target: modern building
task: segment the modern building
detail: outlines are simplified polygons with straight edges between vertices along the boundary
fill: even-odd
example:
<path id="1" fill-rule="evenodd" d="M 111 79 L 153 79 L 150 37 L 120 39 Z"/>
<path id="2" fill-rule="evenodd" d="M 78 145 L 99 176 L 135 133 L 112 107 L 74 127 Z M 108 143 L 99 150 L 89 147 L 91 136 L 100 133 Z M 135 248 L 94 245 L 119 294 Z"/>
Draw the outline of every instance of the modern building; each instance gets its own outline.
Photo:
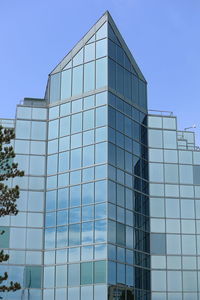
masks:
<path id="1" fill-rule="evenodd" d="M 8 270 L 10 280 L 21 282 L 22 289 L 14 293 L 3 294 L 4 299 L 43 300 L 197 300 L 199 288 L 197 275 L 198 249 L 198 209 L 200 194 L 200 153 L 195 147 L 193 132 L 178 132 L 174 116 L 148 115 L 146 81 L 110 15 L 107 11 L 49 75 L 44 99 L 25 98 L 22 104 L 17 106 L 16 118 L 12 120 L 0 120 L 5 127 L 15 127 L 16 137 L 13 143 L 19 168 L 25 171 L 25 177 L 12 179 L 9 184 L 17 184 L 22 188 L 18 203 L 19 215 L 1 218 L 0 225 L 4 232 L 4 237 L 0 239 L 0 245 L 10 256 L 9 262 L 0 265 L 0 273 Z"/>

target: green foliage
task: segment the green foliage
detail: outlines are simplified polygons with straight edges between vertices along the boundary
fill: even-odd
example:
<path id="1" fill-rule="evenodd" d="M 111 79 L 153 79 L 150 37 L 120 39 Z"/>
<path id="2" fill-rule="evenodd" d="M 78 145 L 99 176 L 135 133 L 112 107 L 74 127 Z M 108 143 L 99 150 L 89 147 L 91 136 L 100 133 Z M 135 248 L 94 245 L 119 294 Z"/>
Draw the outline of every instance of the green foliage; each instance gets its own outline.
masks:
<path id="1" fill-rule="evenodd" d="M 15 177 L 20 176 L 20 177 L 24 175 L 23 171 L 18 170 L 18 164 L 12 162 L 15 156 L 13 147 L 10 144 L 11 140 L 15 138 L 14 130 L 9 128 L 4 128 L 0 125 L 0 217 L 11 215 L 17 215 L 18 211 L 17 208 L 16 201 L 19 197 L 19 187 L 17 186 L 10 188 L 6 184 L 7 180 Z M 20 284 L 16 282 L 14 283 L 11 281 L 8 287 L 2 283 L 7 280 L 9 275 L 5 271 L 4 275 L 0 276 L 0 292 L 4 292 L 15 291 L 21 288 Z M 4 250 L 0 250 L 0 263 L 9 260 L 9 254 L 4 254 Z M 0 235 L 5 234 L 3 230 Z"/>

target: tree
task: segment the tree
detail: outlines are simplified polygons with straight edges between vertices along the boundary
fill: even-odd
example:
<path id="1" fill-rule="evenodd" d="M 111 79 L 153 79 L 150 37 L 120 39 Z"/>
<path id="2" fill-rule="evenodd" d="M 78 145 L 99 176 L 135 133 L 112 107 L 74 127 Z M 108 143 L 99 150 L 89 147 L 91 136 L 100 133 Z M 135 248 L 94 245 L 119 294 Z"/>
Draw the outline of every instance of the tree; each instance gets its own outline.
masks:
<path id="1" fill-rule="evenodd" d="M 6 184 L 7 180 L 15 177 L 20 176 L 20 177 L 24 175 L 23 171 L 18 170 L 18 164 L 13 162 L 15 155 L 13 147 L 10 144 L 11 140 L 15 138 L 14 129 L 8 128 L 4 128 L 0 125 L 0 217 L 11 215 L 17 215 L 18 211 L 16 201 L 19 197 L 19 187 L 17 186 L 9 188 Z M 15 291 L 21 288 L 20 284 L 16 282 L 14 283 L 11 281 L 8 287 L 2 283 L 7 280 L 9 275 L 5 271 L 4 275 L 0 276 L 0 292 L 4 292 Z M 8 260 L 10 255 L 5 254 L 3 250 L 0 250 L 0 263 Z M 0 235 L 2 235 L 6 232 L 2 231 L 1 230 Z"/>

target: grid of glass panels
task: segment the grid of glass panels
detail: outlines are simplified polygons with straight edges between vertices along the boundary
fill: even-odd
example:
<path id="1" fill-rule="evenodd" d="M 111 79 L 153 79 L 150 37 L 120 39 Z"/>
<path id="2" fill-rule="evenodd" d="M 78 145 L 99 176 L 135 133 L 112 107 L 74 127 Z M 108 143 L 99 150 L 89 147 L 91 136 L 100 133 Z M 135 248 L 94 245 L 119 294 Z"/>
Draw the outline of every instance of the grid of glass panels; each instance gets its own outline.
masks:
<path id="1" fill-rule="evenodd" d="M 109 68 L 108 81 L 109 87 L 125 97 L 129 101 L 135 105 L 141 107 L 146 110 L 147 108 L 147 102 L 146 83 L 138 77 L 138 75 L 126 53 L 119 41 L 110 24 L 108 26 L 108 60 Z"/>
<path id="2" fill-rule="evenodd" d="M 146 115 L 127 102 L 109 92 L 108 105 L 108 161 L 109 165 L 108 170 L 108 175 L 109 179 L 108 184 L 108 257 L 109 261 L 108 268 L 109 299 L 117 295 L 123 299 L 150 299 L 150 276 L 149 237 L 149 219 L 148 176 L 147 136 L 146 121 Z"/>
<path id="3" fill-rule="evenodd" d="M 146 83 L 140 79 L 114 31 L 109 23 L 108 26 L 108 86 L 112 93 L 109 93 L 108 104 L 109 104 L 108 111 L 108 175 L 109 179 L 108 184 L 108 257 L 108 281 L 109 287 L 108 294 L 108 298 L 111 299 L 150 299 L 150 281 L 149 232 L 149 208 L 148 187 L 148 168 L 146 114 L 147 103 L 146 96 Z"/>
<path id="4" fill-rule="evenodd" d="M 107 97 L 107 92 L 103 92 L 57 105 L 49 108 L 48 137 L 47 164 L 47 183 L 45 225 L 44 280 L 44 293 L 43 298 L 60 299 L 61 294 L 64 299 L 68 293 L 68 299 L 79 299 L 84 300 L 95 295 L 102 290 L 102 294 L 106 294 L 107 268 L 107 203 L 107 124 L 108 120 Z"/>
<path id="5" fill-rule="evenodd" d="M 68 98 L 83 94 L 96 89 L 102 88 L 107 86 L 107 40 L 107 21 L 87 43 L 73 58 L 64 68 L 62 72 L 57 73 L 51 76 L 50 83 L 50 103 L 61 101 L 68 99 Z"/>
<path id="6" fill-rule="evenodd" d="M 23 186 L 19 203 L 20 212 L 18 216 L 1 225 L 5 233 L 1 248 L 9 248 L 13 258 L 12 264 L 17 263 L 9 269 L 12 278 L 22 284 L 23 290 L 7 296 L 6 300 L 19 298 L 39 300 L 60 299 L 94 300 L 111 299 L 131 299 L 150 300 L 149 218 L 147 134 L 146 113 L 146 82 L 141 80 L 110 25 L 107 21 L 60 72 L 50 76 L 50 94 L 48 114 L 45 108 L 19 106 L 17 114 L 15 150 L 17 154 L 16 159 L 21 169 L 25 170 L 26 176 L 15 181 Z M 44 208 L 44 193 L 46 198 Z M 19 245 L 20 239 L 24 242 Z"/>
<path id="7" fill-rule="evenodd" d="M 199 293 L 200 289 L 198 276 L 199 260 L 199 229 L 200 177 L 200 152 L 191 149 L 190 145 L 194 139 L 193 133 L 188 132 L 181 135 L 177 130 L 175 117 L 162 116 L 149 116 L 149 168 L 150 190 L 151 241 L 152 293 L 152 300 L 162 299 L 167 300 L 175 299 L 179 300 L 191 299 L 195 300 L 199 299 Z M 185 139 L 185 146 L 178 141 Z"/>
<path id="8" fill-rule="evenodd" d="M 20 178 L 16 178 L 8 183 L 10 186 L 18 184 L 21 190 L 20 197 L 17 201 L 19 212 L 17 216 L 0 218 L 0 228 L 6 232 L 1 239 L 1 248 L 5 249 L 5 253 L 8 253 L 10 257 L 8 261 L 0 265 L 0 273 L 7 271 L 9 275 L 9 280 L 18 281 L 21 285 L 22 289 L 14 293 L 3 293 L 3 299 L 9 300 L 12 299 L 20 299 L 28 292 L 23 289 L 28 289 L 30 298 L 41 299 L 42 275 L 42 267 L 43 261 L 42 257 L 43 241 L 44 198 L 45 181 L 44 177 L 45 173 L 46 135 L 46 128 L 47 110 L 44 108 L 18 106 L 17 111 L 15 132 L 16 136 L 14 143 L 14 150 L 16 154 L 15 160 L 19 165 L 19 169 L 25 170 L 25 176 Z"/>

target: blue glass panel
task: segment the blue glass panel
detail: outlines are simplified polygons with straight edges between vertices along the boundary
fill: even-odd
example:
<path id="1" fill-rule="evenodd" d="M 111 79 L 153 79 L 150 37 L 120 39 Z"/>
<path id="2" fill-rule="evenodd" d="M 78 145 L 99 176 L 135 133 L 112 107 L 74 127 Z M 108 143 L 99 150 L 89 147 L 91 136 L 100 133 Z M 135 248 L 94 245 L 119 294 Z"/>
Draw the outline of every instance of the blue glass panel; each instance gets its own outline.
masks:
<path id="1" fill-rule="evenodd" d="M 85 182 L 94 180 L 94 168 L 85 168 L 87 169 L 83 169 L 82 172 L 82 182 Z"/>
<path id="2" fill-rule="evenodd" d="M 62 152 L 64 153 L 60 153 L 59 156 L 59 172 L 64 172 L 69 170 L 69 152 Z"/>
<path id="3" fill-rule="evenodd" d="M 73 66 L 75 66 L 83 63 L 83 47 L 73 58 Z"/>
<path id="4" fill-rule="evenodd" d="M 70 134 L 70 117 L 63 117 L 65 118 L 61 118 L 60 121 L 60 136 L 64 136 Z"/>
<path id="5" fill-rule="evenodd" d="M 80 168 L 81 166 L 81 150 L 83 149 L 74 149 L 76 150 L 72 150 L 71 153 L 71 169 L 73 169 Z"/>
<path id="6" fill-rule="evenodd" d="M 76 223 L 80 222 L 81 215 L 80 214 L 80 208 L 72 208 L 74 209 L 70 209 L 69 212 L 69 219 L 70 223 Z"/>
<path id="7" fill-rule="evenodd" d="M 82 145 L 82 133 L 78 133 L 80 134 L 75 134 L 71 136 L 71 149 L 81 147 Z"/>
<path id="8" fill-rule="evenodd" d="M 103 166 L 99 166 L 95 167 L 95 179 L 102 179 L 106 177 L 107 177 L 107 165 L 101 165 Z"/>
<path id="9" fill-rule="evenodd" d="M 107 104 L 107 92 L 104 92 L 96 94 L 96 106 L 98 106 L 102 105 Z"/>
<path id="10" fill-rule="evenodd" d="M 64 188 L 66 189 L 59 189 L 58 192 L 58 209 L 68 208 L 69 194 L 68 188 Z"/>
<path id="11" fill-rule="evenodd" d="M 103 202 L 107 200 L 107 186 L 106 181 L 99 181 L 95 183 L 95 200 L 96 204 L 98 202 Z"/>
<path id="12" fill-rule="evenodd" d="M 95 149 L 96 147 L 95 151 L 96 149 L 95 156 L 95 163 L 103 163 L 107 162 L 107 143 L 98 143 L 100 144 L 96 144 Z"/>
<path id="13" fill-rule="evenodd" d="M 121 66 L 117 64 L 116 67 L 116 88 L 117 92 L 120 92 L 118 93 L 123 94 L 124 90 L 124 70 Z"/>
<path id="14" fill-rule="evenodd" d="M 87 204 L 94 203 L 94 183 L 90 183 L 82 185 L 82 203 L 83 205 Z"/>
<path id="15" fill-rule="evenodd" d="M 101 40 L 97 42 L 96 43 L 96 59 L 107 55 L 107 39 L 102 39 L 104 40 Z"/>
<path id="16" fill-rule="evenodd" d="M 91 206 L 86 206 L 82 207 L 82 221 L 89 221 L 93 219 L 94 217 L 94 207 L 93 205 Z"/>
<path id="17" fill-rule="evenodd" d="M 85 130 L 89 129 L 94 128 L 94 110 L 90 110 L 83 113 L 83 130 Z"/>
<path id="18" fill-rule="evenodd" d="M 54 102 L 59 101 L 60 97 L 60 73 L 58 73 L 54 75 L 51 75 L 50 90 L 50 103 Z"/>
<path id="19" fill-rule="evenodd" d="M 95 105 L 95 99 L 93 94 L 92 96 L 91 96 L 84 98 L 84 109 L 88 109 L 94 107 Z"/>
<path id="20" fill-rule="evenodd" d="M 133 75 L 132 76 L 132 99 L 133 103 L 139 104 L 139 81 L 137 77 Z"/>
<path id="21" fill-rule="evenodd" d="M 70 190 L 70 207 L 77 206 L 79 206 L 81 202 L 81 186 L 73 186 L 75 187 L 71 187 Z"/>
<path id="22" fill-rule="evenodd" d="M 91 62 L 84 65 L 84 92 L 85 92 L 89 91 L 94 90 L 95 76 L 95 72 L 94 74 L 95 68 L 95 63 L 93 62 Z"/>
<path id="23" fill-rule="evenodd" d="M 61 226 L 63 227 L 58 227 L 57 230 L 57 242 L 56 247 L 59 248 L 66 247 L 68 244 L 68 227 L 66 226 Z"/>
<path id="24" fill-rule="evenodd" d="M 78 112 L 82 110 L 82 99 L 77 99 L 79 100 L 75 100 L 71 102 L 72 108 L 72 113 Z"/>
<path id="25" fill-rule="evenodd" d="M 96 87 L 97 89 L 103 87 L 107 86 L 107 59 L 105 58 L 101 58 L 103 59 L 98 59 L 96 62 Z"/>
<path id="26" fill-rule="evenodd" d="M 69 135 L 68 137 L 64 137 L 59 139 L 59 152 L 69 150 L 69 140 L 70 142 Z"/>
<path id="27" fill-rule="evenodd" d="M 73 115 L 72 114 L 72 119 L 71 123 L 72 121 L 71 125 L 72 124 L 71 132 L 74 133 L 78 132 L 82 130 L 82 113 L 77 114 Z"/>
<path id="28" fill-rule="evenodd" d="M 107 32 L 108 24 L 109 23 L 105 22 L 96 33 L 96 40 L 101 39 L 107 37 Z"/>
<path id="29" fill-rule="evenodd" d="M 58 137 L 58 120 L 53 120 L 55 121 L 50 121 L 49 124 L 49 126 L 48 139 L 53 139 Z"/>
<path id="30" fill-rule="evenodd" d="M 55 248 L 55 228 L 49 228 L 45 230 L 45 247 L 46 249 L 51 248 Z"/>
<path id="31" fill-rule="evenodd" d="M 116 88 L 116 64 L 113 60 L 109 59 L 108 62 L 109 74 L 108 72 L 109 77 L 108 75 L 108 81 L 109 87 L 115 90 Z"/>
<path id="32" fill-rule="evenodd" d="M 46 210 L 55 210 L 56 208 L 56 195 L 57 195 L 56 191 L 50 191 L 46 193 Z"/>
<path id="33" fill-rule="evenodd" d="M 71 97 L 71 69 L 69 69 L 67 70 L 63 72 L 62 71 L 61 84 L 61 98 L 62 100 Z"/>
<path id="34" fill-rule="evenodd" d="M 122 48 L 118 46 L 116 47 L 117 53 L 117 58 L 116 56 L 117 63 L 118 63 L 123 66 L 124 66 L 124 52 Z"/>
<path id="35" fill-rule="evenodd" d="M 69 173 L 64 173 L 66 174 L 62 174 L 58 175 L 58 187 L 63 187 L 69 185 Z"/>
<path id="36" fill-rule="evenodd" d="M 84 147 L 83 150 L 83 166 L 87 166 L 95 164 L 94 163 L 94 146 L 86 146 L 88 147 Z"/>
<path id="37" fill-rule="evenodd" d="M 107 140 L 107 128 L 105 127 L 101 128 L 97 128 L 96 131 L 96 142 L 99 142 Z"/>
<path id="38" fill-rule="evenodd" d="M 51 212 L 53 213 L 47 213 L 45 219 L 45 226 L 47 227 L 51 226 L 55 226 L 56 224 L 56 216 L 55 212 Z"/>
<path id="39" fill-rule="evenodd" d="M 57 159 L 58 155 L 57 154 L 55 155 L 48 156 L 47 163 L 47 174 L 49 175 L 57 173 Z"/>
<path id="40" fill-rule="evenodd" d="M 105 220 L 101 220 L 99 221 L 95 221 L 95 242 L 104 242 L 106 241 L 107 231 L 106 226 L 107 228 L 106 223 L 106 221 Z"/>
<path id="41" fill-rule="evenodd" d="M 106 216 L 106 204 L 99 204 L 95 205 L 95 219 L 105 218 Z"/>
<path id="42" fill-rule="evenodd" d="M 83 132 L 83 145 L 86 146 L 84 145 L 89 145 L 94 143 L 94 130 L 90 130 L 90 131 Z"/>
<path id="43" fill-rule="evenodd" d="M 101 107 L 100 107 L 96 109 L 96 127 L 101 126 L 105 126 L 107 123 L 107 107 L 105 106 Z"/>
<path id="44" fill-rule="evenodd" d="M 60 106 L 60 115 L 61 117 L 64 116 L 68 115 L 71 111 L 70 109 L 71 105 L 71 102 L 68 102 Z"/>
<path id="45" fill-rule="evenodd" d="M 80 224 L 73 224 L 75 225 L 70 225 L 69 228 L 69 244 L 70 246 L 75 245 L 79 245 L 80 243 Z"/>
<path id="46" fill-rule="evenodd" d="M 73 74 L 72 91 L 72 96 L 81 94 L 82 93 L 83 85 L 83 66 L 79 66 L 74 68 L 73 69 Z"/>
<path id="47" fill-rule="evenodd" d="M 84 222 L 86 223 L 82 223 L 82 244 L 93 243 L 93 222 Z"/>
<path id="48" fill-rule="evenodd" d="M 68 222 L 68 210 L 63 210 L 65 211 L 61 211 L 57 212 L 57 225 L 66 225 Z"/>
<path id="49" fill-rule="evenodd" d="M 85 46 L 85 62 L 87 62 L 95 59 L 95 43 L 91 43 L 91 44 Z"/>

